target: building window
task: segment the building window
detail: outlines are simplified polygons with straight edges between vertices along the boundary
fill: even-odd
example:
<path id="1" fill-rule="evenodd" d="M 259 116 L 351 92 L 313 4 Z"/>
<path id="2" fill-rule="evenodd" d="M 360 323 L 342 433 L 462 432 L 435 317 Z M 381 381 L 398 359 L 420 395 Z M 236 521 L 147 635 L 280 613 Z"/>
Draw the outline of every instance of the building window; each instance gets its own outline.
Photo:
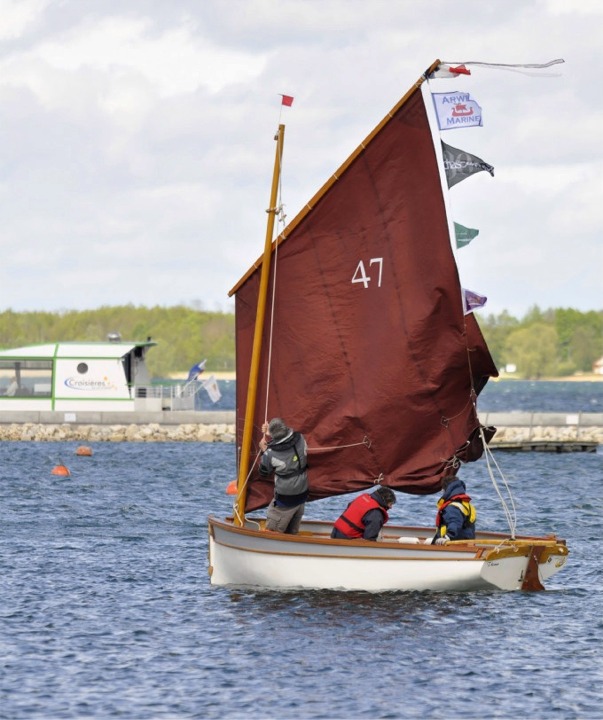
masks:
<path id="1" fill-rule="evenodd" d="M 0 360 L 0 396 L 21 398 L 26 397 L 52 397 L 52 360 L 20 359 L 20 358 Z"/>

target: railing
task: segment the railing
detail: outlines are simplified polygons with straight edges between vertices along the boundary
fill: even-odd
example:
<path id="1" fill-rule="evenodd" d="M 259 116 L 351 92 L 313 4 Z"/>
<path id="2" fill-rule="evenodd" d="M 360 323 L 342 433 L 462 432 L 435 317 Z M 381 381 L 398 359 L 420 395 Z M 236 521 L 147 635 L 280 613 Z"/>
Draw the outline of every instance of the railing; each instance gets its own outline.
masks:
<path id="1" fill-rule="evenodd" d="M 195 397 L 201 386 L 196 383 L 186 383 L 182 384 L 135 386 L 134 390 L 135 400 L 135 409 L 138 411 L 189 410 L 195 410 Z"/>

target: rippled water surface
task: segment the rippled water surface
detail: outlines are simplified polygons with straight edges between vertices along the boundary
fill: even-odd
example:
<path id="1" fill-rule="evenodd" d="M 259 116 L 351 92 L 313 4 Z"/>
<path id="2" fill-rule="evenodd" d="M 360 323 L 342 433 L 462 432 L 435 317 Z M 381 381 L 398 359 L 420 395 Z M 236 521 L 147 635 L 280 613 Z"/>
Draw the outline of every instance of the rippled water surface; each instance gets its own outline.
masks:
<path id="1" fill-rule="evenodd" d="M 603 454 L 502 454 L 497 456 L 514 491 L 521 532 L 556 533 L 567 538 L 571 553 L 566 568 L 553 578 L 546 593 L 469 593 L 465 594 L 293 592 L 289 593 L 211 588 L 207 576 L 207 514 L 228 512 L 231 500 L 223 492 L 234 471 L 234 448 L 226 444 L 97 444 L 91 458 L 75 456 L 75 444 L 0 443 L 1 501 L 0 718 L 24 718 L 340 718 L 599 718 L 603 699 L 601 647 L 603 640 L 601 508 L 603 475 Z M 482 461 L 464 470 L 482 528 L 507 529 Z M 432 523 L 436 497 L 399 496 L 394 522 Z M 308 516 L 334 518 L 346 503 L 342 497 L 310 505 Z M 49 472 L 60 460 L 72 470 L 70 479 L 53 477 Z"/>
<path id="2" fill-rule="evenodd" d="M 481 394 L 478 403 L 481 412 L 503 412 L 520 411 L 524 412 L 589 413 L 603 413 L 603 382 L 561 381 L 537 381 L 504 379 L 489 382 Z M 232 380 L 218 380 L 222 396 L 218 403 L 212 404 L 202 392 L 198 397 L 199 405 L 197 409 L 210 410 L 234 410 L 236 403 L 236 382 Z"/>
<path id="3" fill-rule="evenodd" d="M 603 413 L 603 382 L 557 381 L 499 380 L 488 383 L 479 398 L 478 405 L 481 412 L 510 412 L 514 411 L 531 412 L 582 413 Z"/>

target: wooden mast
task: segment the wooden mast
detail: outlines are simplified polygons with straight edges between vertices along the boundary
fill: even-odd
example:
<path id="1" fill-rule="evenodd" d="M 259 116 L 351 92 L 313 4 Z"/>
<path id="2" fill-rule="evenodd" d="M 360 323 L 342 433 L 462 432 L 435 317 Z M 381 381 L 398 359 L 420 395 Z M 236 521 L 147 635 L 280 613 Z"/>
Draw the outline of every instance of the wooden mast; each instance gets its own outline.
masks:
<path id="1" fill-rule="evenodd" d="M 247 490 L 247 478 L 249 471 L 253 425 L 256 402 L 260 360 L 262 345 L 262 339 L 266 307 L 272 250 L 272 243 L 275 220 L 278 209 L 276 205 L 280 175 L 285 125 L 279 124 L 276 140 L 276 149 L 272 183 L 265 241 L 258 297 L 248 389 L 237 486 L 236 510 L 234 521 L 236 525 L 242 526 L 244 522 Z"/>

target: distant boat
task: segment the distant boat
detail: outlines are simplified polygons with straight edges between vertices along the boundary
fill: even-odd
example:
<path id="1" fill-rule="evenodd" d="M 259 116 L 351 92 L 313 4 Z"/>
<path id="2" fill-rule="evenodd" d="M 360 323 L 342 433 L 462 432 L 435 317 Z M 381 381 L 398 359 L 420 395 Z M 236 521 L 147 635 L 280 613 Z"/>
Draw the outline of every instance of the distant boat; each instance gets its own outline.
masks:
<path id="1" fill-rule="evenodd" d="M 382 542 L 330 539 L 332 523 L 305 520 L 297 536 L 264 531 L 265 518 L 251 513 L 267 506 L 273 495 L 273 483 L 257 474 L 258 445 L 264 420 L 278 415 L 307 437 L 309 448 L 310 500 L 358 492 L 380 484 L 412 495 L 438 493 L 443 475 L 449 468 L 478 459 L 495 430 L 480 425 L 476 407 L 477 395 L 497 372 L 473 314 L 464 314 L 462 294 L 449 231 L 441 148 L 434 141 L 426 104 L 432 102 L 425 81 L 441 64 L 436 61 L 277 238 L 272 241 L 285 127 L 279 126 L 264 255 L 231 291 L 236 297 L 238 483 L 232 518 L 209 517 L 209 572 L 212 585 L 349 590 L 535 590 L 563 567 L 568 553 L 565 541 L 552 536 L 536 537 L 481 532 L 475 540 L 432 545 L 435 527 L 385 527 Z"/>

